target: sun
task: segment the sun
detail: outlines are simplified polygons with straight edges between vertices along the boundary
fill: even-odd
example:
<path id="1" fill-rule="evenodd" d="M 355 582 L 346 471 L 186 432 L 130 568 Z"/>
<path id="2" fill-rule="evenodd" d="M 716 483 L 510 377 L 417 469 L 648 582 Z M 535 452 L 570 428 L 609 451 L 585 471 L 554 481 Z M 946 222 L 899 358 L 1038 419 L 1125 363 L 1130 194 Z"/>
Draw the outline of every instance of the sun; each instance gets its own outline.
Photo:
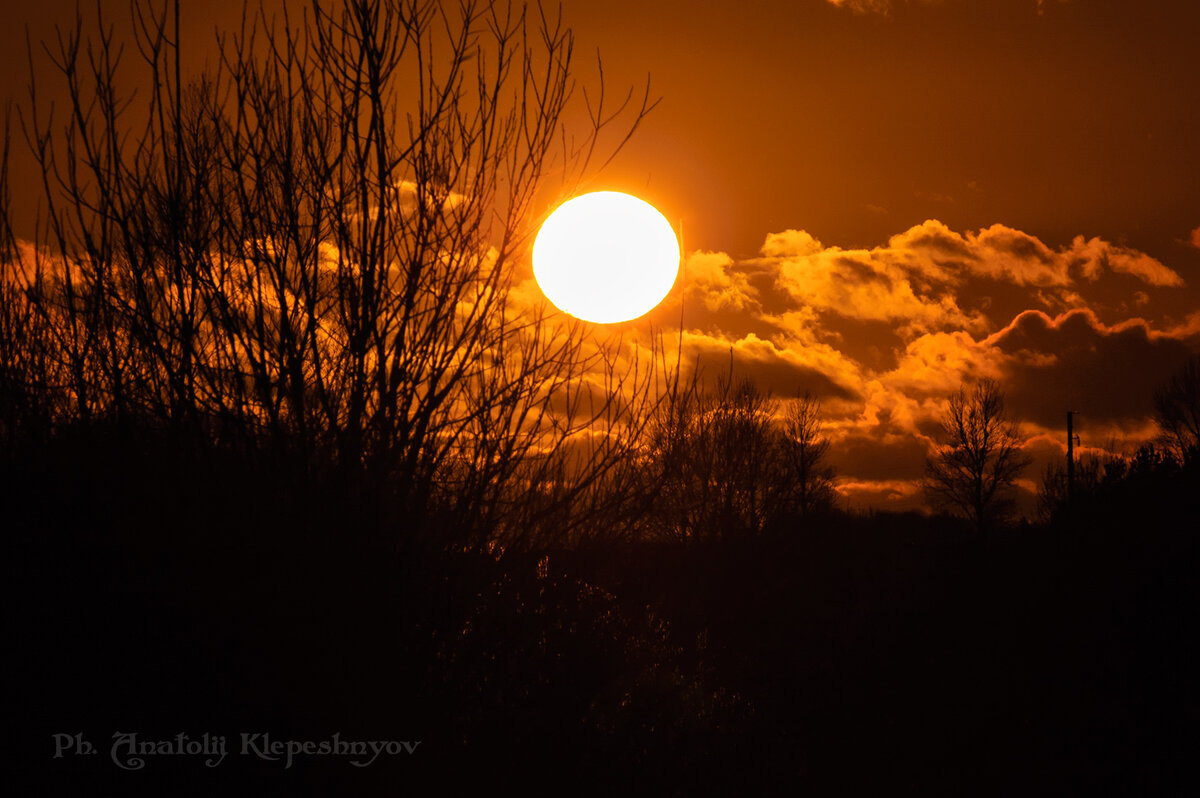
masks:
<path id="1" fill-rule="evenodd" d="M 649 203 L 626 193 L 605 191 L 585 194 L 567 201 L 555 209 L 539 230 L 532 251 L 535 280 L 545 295 L 556 307 L 577 318 L 603 324 L 632 320 L 648 313 L 666 297 L 676 280 L 681 255 L 675 232 L 666 218 Z"/>

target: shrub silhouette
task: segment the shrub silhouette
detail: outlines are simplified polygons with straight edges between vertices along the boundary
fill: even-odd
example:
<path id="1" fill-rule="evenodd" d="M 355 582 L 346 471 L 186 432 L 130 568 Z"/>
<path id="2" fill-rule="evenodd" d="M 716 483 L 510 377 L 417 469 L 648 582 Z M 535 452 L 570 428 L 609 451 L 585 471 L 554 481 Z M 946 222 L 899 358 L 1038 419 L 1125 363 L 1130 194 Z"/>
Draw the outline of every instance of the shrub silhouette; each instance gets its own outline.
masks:
<path id="1" fill-rule="evenodd" d="M 718 376 L 712 389 L 702 385 L 697 371 L 690 383 L 669 392 L 653 418 L 648 449 L 646 479 L 658 492 L 651 515 L 660 535 L 685 540 L 753 537 L 785 528 L 798 517 L 828 511 L 833 506 L 832 471 L 825 460 L 828 444 L 820 435 L 819 403 L 810 395 L 802 395 L 789 404 L 781 420 L 779 402 L 757 388 L 750 379 L 734 380 L 732 366 Z"/>
<path id="2" fill-rule="evenodd" d="M 1200 355 L 1194 355 L 1173 375 L 1162 385 L 1157 388 L 1154 395 L 1155 418 L 1168 446 L 1177 459 L 1187 462 L 1195 460 L 1200 454 Z"/>

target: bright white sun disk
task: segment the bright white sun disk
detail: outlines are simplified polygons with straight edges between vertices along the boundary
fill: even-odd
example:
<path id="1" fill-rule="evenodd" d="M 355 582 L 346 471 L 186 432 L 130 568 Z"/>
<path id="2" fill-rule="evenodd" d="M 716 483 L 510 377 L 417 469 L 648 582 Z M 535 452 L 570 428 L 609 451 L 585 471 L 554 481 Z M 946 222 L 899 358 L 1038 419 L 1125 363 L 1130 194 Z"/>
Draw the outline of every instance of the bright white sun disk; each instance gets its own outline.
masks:
<path id="1" fill-rule="evenodd" d="M 544 294 L 556 307 L 580 319 L 600 323 L 612 323 L 634 319 L 650 311 L 669 293 L 677 275 L 681 255 L 676 235 L 667 219 L 648 202 L 621 192 L 595 192 L 572 198 L 558 207 L 543 224 L 533 246 L 533 273 Z"/>

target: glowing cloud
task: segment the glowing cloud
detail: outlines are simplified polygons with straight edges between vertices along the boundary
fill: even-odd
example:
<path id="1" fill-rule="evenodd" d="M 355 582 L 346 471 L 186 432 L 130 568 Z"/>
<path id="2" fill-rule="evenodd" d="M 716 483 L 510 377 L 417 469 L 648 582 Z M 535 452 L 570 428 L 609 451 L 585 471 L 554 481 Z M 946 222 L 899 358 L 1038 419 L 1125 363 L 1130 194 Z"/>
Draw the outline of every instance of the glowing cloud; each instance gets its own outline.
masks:
<path id="1" fill-rule="evenodd" d="M 685 305 L 684 357 L 699 357 L 708 369 L 722 370 L 732 357 L 736 368 L 779 397 L 806 386 L 821 396 L 831 455 L 842 477 L 837 488 L 850 504 L 906 508 L 920 504 L 914 487 L 949 397 L 958 387 L 985 376 L 1003 382 L 1016 417 L 1044 449 L 1060 436 L 1062 408 L 1069 406 L 1088 412 L 1085 445 L 1104 446 L 1109 439 L 1128 441 L 1153 433 L 1148 420 L 1153 384 L 1200 344 L 1200 314 L 1153 316 L 1163 297 L 1185 285 L 1179 273 L 1151 255 L 1095 237 L 1076 236 L 1064 245 L 1054 245 L 1019 229 L 998 223 L 973 231 L 957 231 L 933 218 L 893 235 L 881 246 L 852 250 L 824 244 L 808 230 L 790 229 L 766 235 L 758 257 L 740 260 L 719 252 L 694 252 L 687 261 L 686 283 L 690 304 Z"/>

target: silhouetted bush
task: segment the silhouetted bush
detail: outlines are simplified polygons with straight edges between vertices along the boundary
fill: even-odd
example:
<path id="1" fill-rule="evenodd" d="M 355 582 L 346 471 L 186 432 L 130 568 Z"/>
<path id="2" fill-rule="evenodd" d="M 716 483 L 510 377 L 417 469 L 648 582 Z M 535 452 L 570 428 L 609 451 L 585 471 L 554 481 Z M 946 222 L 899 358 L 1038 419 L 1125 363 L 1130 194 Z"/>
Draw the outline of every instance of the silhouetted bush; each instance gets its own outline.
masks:
<path id="1" fill-rule="evenodd" d="M 749 380 L 734 381 L 732 368 L 718 377 L 713 388 L 704 387 L 696 375 L 690 384 L 670 390 L 652 418 L 643 476 L 655 499 L 647 509 L 646 526 L 652 535 L 691 541 L 731 537 L 749 537 L 789 531 L 800 518 L 830 511 L 834 502 L 833 473 L 826 461 L 828 443 L 821 437 L 819 403 L 808 394 L 791 401 L 780 419 L 779 402 L 761 391 Z"/>
<path id="2" fill-rule="evenodd" d="M 1200 457 L 1200 355 L 1194 355 L 1168 380 L 1156 389 L 1154 396 L 1155 410 L 1155 419 L 1171 452 L 1181 461 L 1190 462 Z"/>

